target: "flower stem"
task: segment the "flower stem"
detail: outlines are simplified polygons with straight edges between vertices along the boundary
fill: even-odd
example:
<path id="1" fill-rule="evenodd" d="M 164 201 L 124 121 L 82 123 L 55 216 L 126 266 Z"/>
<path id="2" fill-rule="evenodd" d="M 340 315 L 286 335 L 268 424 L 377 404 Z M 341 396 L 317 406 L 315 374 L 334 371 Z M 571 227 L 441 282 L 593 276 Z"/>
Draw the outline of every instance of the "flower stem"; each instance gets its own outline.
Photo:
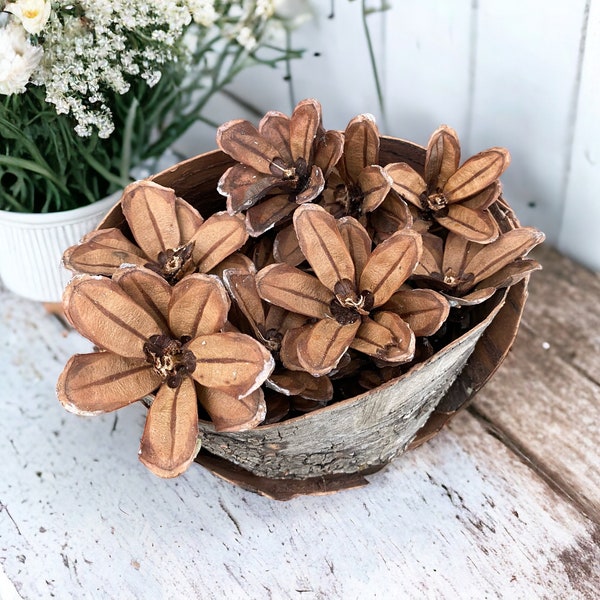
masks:
<path id="1" fill-rule="evenodd" d="M 125 123 L 125 129 L 123 139 L 122 151 L 120 165 L 120 176 L 123 181 L 127 180 L 131 171 L 131 163 L 132 147 L 133 131 L 137 110 L 139 103 L 137 97 L 134 97 L 128 111 Z"/>
<path id="2" fill-rule="evenodd" d="M 362 0 L 362 21 L 368 48 L 369 56 L 375 83 L 379 106 L 382 114 L 385 118 L 386 113 L 383 93 L 374 52 L 370 30 L 367 21 L 367 16 L 372 11 L 367 8 L 366 4 L 366 0 Z"/>

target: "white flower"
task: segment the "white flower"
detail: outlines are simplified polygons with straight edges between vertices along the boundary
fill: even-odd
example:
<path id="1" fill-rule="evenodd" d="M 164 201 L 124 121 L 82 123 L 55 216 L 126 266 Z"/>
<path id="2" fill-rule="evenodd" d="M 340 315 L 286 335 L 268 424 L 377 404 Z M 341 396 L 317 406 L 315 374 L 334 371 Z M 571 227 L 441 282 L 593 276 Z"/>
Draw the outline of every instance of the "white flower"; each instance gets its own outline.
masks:
<path id="1" fill-rule="evenodd" d="M 214 0 L 188 0 L 187 4 L 193 19 L 197 23 L 207 28 L 211 27 L 217 20 L 219 16 L 214 6 Z"/>
<path id="2" fill-rule="evenodd" d="M 275 5 L 274 10 L 280 17 L 286 21 L 288 27 L 295 28 L 299 27 L 307 21 L 315 17 L 315 8 L 310 4 L 309 0 L 274 0 Z"/>
<path id="3" fill-rule="evenodd" d="M 25 30 L 18 24 L 10 25 L 0 29 L 0 94 L 8 95 L 25 92 L 32 73 L 38 66 L 43 54 L 43 48 L 32 46 L 27 38 Z"/>
<path id="4" fill-rule="evenodd" d="M 44 48 L 43 55 L 37 49 L 35 56 L 37 62 L 30 61 L 26 72 L 21 68 L 19 81 L 15 80 L 14 52 L 3 52 L 0 56 L 0 79 L 8 79 L 3 89 L 23 91 L 25 83 L 45 87 L 45 101 L 53 105 L 58 113 L 71 115 L 77 124 L 77 134 L 87 136 L 97 131 L 101 138 L 109 135 L 113 127 L 114 94 L 122 95 L 137 89 L 136 81 L 142 80 L 150 87 L 156 86 L 167 71 L 183 77 L 188 70 L 198 81 L 209 74 L 216 62 L 220 48 L 227 48 L 226 40 L 234 41 L 248 52 L 253 52 L 270 37 L 280 20 L 273 10 L 281 0 L 241 0 L 225 3 L 215 0 L 76 0 L 11 0 L 7 3 L 0 0 L 0 7 L 11 13 L 9 22 L 29 31 L 44 31 L 37 43 Z M 29 58 L 35 57 L 29 46 Z M 309 0 L 296 0 L 303 4 Z"/>
<path id="5" fill-rule="evenodd" d="M 253 35 L 251 30 L 248 26 L 243 26 L 237 35 L 236 39 L 238 43 L 246 49 L 246 50 L 251 51 L 257 46 L 257 41 Z"/>
<path id="6" fill-rule="evenodd" d="M 254 13 L 257 16 L 265 19 L 270 18 L 273 14 L 275 10 L 274 0 L 257 0 L 256 7 Z"/>
<path id="7" fill-rule="evenodd" d="M 48 20 L 51 10 L 51 2 L 44 0 L 15 0 L 17 1 L 7 3 L 4 10 L 16 16 L 20 21 L 26 31 L 31 34 L 36 34 L 40 33 Z"/>

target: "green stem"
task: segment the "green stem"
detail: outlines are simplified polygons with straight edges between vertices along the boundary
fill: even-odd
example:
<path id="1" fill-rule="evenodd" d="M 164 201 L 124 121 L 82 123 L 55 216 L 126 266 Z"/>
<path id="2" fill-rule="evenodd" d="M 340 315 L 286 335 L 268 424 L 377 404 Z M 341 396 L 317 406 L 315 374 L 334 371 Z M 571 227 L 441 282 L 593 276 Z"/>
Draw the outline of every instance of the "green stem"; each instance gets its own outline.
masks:
<path id="1" fill-rule="evenodd" d="M 113 184 L 119 188 L 125 187 L 130 181 L 129 176 L 123 178 L 112 173 L 98 161 L 93 156 L 82 144 L 80 150 L 86 161 L 90 166 L 93 169 L 103 177 L 107 181 Z"/>
<path id="2" fill-rule="evenodd" d="M 289 54 L 291 50 L 291 30 L 287 27 L 285 28 L 286 36 L 286 42 L 285 65 L 286 73 L 284 77 L 286 83 L 287 81 L 289 98 L 291 110 L 293 110 L 293 108 L 296 104 L 294 87 L 291 68 L 291 62 Z"/>
<path id="3" fill-rule="evenodd" d="M 123 181 L 128 180 L 131 169 L 132 146 L 133 132 L 137 110 L 139 103 L 138 99 L 135 96 L 132 101 L 126 117 L 120 165 L 120 176 Z"/>
<path id="4" fill-rule="evenodd" d="M 362 0 L 362 21 L 368 48 L 371 65 L 374 78 L 379 105 L 382 114 L 384 117 L 386 113 L 383 94 L 378 71 L 369 27 L 367 21 L 368 10 L 366 4 L 366 0 Z"/>
<path id="5" fill-rule="evenodd" d="M 39 150 L 35 143 L 29 140 L 18 127 L 8 121 L 8 120 L 0 116 L 0 126 L 2 129 L 4 136 L 13 139 L 18 140 L 35 161 L 41 164 L 46 171 L 51 171 L 51 168 Z"/>

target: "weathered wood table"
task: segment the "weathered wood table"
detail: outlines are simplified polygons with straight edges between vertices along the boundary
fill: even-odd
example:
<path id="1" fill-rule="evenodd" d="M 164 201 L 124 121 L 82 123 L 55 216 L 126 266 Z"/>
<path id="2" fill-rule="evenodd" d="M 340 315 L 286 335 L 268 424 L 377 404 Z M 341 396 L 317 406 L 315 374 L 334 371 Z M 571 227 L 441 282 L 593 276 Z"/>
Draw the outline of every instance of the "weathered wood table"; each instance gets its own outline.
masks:
<path id="1" fill-rule="evenodd" d="M 54 396 L 54 382 L 70 354 L 88 349 L 88 344 L 40 307 L 0 290 L 0 596 L 3 600 L 28 599 L 273 599 L 507 598 L 598 599 L 600 593 L 600 278 L 548 249 L 537 253 L 546 269 L 533 275 L 525 317 L 515 347 L 498 373 L 472 404 L 433 440 L 371 477 L 369 486 L 331 496 L 298 498 L 285 503 L 266 499 L 227 484 L 195 465 L 180 479 L 164 481 L 152 476 L 136 459 L 145 410 L 137 405 L 113 415 L 85 419 L 66 413 Z"/>

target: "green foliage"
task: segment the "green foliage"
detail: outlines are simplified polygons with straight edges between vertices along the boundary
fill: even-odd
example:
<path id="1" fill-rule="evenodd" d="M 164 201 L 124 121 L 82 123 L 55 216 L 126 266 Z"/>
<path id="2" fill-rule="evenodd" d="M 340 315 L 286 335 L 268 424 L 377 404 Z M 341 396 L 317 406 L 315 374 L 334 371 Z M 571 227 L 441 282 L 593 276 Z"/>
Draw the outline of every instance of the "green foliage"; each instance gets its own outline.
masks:
<path id="1" fill-rule="evenodd" d="M 131 169 L 149 160 L 157 159 L 196 122 L 205 121 L 204 108 L 209 99 L 230 82 L 242 70 L 256 64 L 275 66 L 278 62 L 301 56 L 300 52 L 269 45 L 261 38 L 268 23 L 265 19 L 259 29 L 252 31 L 258 42 L 255 48 L 244 47 L 235 37 L 223 34 L 219 27 L 208 28 L 192 39 L 191 57 L 162 64 L 160 80 L 152 88 L 142 77 L 132 78 L 130 88 L 124 95 L 110 89 L 103 90 L 114 124 L 114 131 L 106 138 L 101 138 L 96 130 L 83 138 L 75 132 L 76 120 L 72 115 L 57 114 L 55 106 L 47 101 L 47 88 L 43 85 L 28 84 L 26 92 L 0 96 L 0 209 L 25 212 L 50 212 L 70 209 L 94 202 L 131 182 Z M 226 25 L 232 25 L 236 19 L 225 20 L 226 11 L 220 17 Z M 280 19 L 280 23 L 285 29 L 286 23 Z"/>

